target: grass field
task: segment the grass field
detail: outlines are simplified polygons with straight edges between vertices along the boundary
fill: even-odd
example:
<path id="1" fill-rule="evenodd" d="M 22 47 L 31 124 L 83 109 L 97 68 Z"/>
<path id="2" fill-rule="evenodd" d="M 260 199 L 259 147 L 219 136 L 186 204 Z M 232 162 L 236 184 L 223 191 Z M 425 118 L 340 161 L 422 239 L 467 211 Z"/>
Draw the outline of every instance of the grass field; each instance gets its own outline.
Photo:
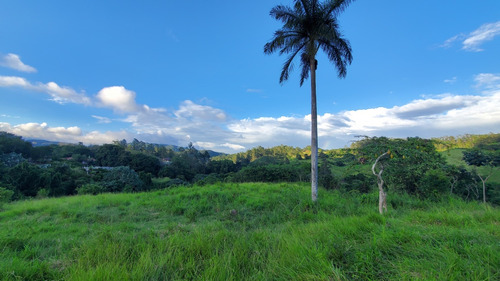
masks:
<path id="1" fill-rule="evenodd" d="M 310 203 L 310 192 L 307 184 L 223 184 L 201 187 L 182 187 L 146 193 L 126 194 L 106 194 L 95 196 L 78 196 L 17 202 L 4 205 L 0 215 L 0 280 L 500 280 L 500 209 L 473 202 L 467 203 L 455 198 L 446 198 L 443 202 L 433 203 L 418 200 L 405 195 L 388 194 L 389 212 L 385 217 L 377 213 L 377 194 L 342 194 L 336 191 L 320 190 L 318 205 Z"/>

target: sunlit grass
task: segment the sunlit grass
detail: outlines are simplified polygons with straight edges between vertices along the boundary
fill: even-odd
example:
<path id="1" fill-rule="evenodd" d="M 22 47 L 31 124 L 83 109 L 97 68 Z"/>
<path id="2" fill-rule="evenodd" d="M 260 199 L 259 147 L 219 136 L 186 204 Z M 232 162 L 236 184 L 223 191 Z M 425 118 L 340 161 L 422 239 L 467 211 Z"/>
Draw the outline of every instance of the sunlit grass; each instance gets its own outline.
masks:
<path id="1" fill-rule="evenodd" d="M 0 279 L 5 280 L 427 280 L 498 280 L 500 276 L 500 209 L 473 202 L 467 203 L 451 197 L 438 203 L 419 201 L 407 195 L 388 194 L 389 214 L 381 217 L 377 212 L 377 194 L 343 194 L 339 192 L 321 190 L 319 204 L 311 204 L 308 184 L 256 184 L 223 184 L 201 187 L 182 187 L 146 193 L 130 194 L 108 194 L 25 201 L 5 205 L 0 217 Z"/>

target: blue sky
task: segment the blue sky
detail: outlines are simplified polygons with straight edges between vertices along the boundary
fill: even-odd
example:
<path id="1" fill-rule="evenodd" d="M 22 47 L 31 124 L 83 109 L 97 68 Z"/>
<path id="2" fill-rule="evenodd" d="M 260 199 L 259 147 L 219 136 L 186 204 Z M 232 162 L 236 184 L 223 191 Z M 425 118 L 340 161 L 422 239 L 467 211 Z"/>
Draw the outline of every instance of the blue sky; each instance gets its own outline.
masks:
<path id="1" fill-rule="evenodd" d="M 186 146 L 191 141 L 196 147 L 231 153 L 259 146 L 269 147 L 282 144 L 304 147 L 310 143 L 310 105 L 309 80 L 300 88 L 297 70 L 284 85 L 279 85 L 279 76 L 285 56 L 263 54 L 263 47 L 281 25 L 269 16 L 270 9 L 279 4 L 291 5 L 292 1 L 200 1 L 27 1 L 2 1 L 0 12 L 0 130 L 31 138 L 99 144 L 125 139 Z M 354 59 L 345 79 L 338 79 L 333 66 L 320 54 L 317 77 L 318 89 L 319 146 L 326 149 L 348 146 L 357 135 L 400 137 L 418 136 L 427 137 L 500 132 L 500 1 L 431 0 L 415 1 L 387 0 L 383 1 L 354 1 L 339 18 L 343 34 L 350 41 Z"/>

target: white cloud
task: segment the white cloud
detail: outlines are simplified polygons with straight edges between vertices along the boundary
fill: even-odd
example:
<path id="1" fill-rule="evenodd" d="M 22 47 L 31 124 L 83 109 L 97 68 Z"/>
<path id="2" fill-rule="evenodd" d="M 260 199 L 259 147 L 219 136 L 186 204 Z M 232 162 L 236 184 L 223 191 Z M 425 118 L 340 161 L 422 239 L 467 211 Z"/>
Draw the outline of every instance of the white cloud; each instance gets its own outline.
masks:
<path id="1" fill-rule="evenodd" d="M 453 84 L 457 82 L 457 77 L 453 77 L 450 79 L 446 79 L 443 81 L 444 83 Z"/>
<path id="2" fill-rule="evenodd" d="M 112 131 L 104 132 L 99 132 L 95 131 L 84 133 L 82 132 L 81 128 L 75 126 L 64 128 L 66 127 L 51 127 L 46 123 L 28 123 L 13 125 L 6 123 L 0 122 L 0 131 L 5 131 L 27 138 L 46 139 L 44 140 L 75 143 L 82 142 L 85 144 L 97 144 L 110 143 L 115 140 L 127 139 L 131 139 L 132 135 L 129 133 L 124 131 L 110 132 Z"/>
<path id="3" fill-rule="evenodd" d="M 112 122 L 110 118 L 106 117 L 99 116 L 95 115 L 92 115 L 90 116 L 98 120 L 98 123 L 108 124 Z"/>
<path id="4" fill-rule="evenodd" d="M 209 121 L 225 121 L 227 117 L 225 113 L 222 110 L 207 106 L 196 104 L 189 100 L 187 100 L 182 103 L 180 107 L 174 114 L 179 118 L 183 118 L 190 119 L 194 121 L 200 121 L 198 120 Z"/>
<path id="5" fill-rule="evenodd" d="M 0 87 L 19 87 L 28 88 L 33 87 L 25 78 L 13 76 L 0 76 Z"/>
<path id="6" fill-rule="evenodd" d="M 53 82 L 43 83 L 38 83 L 34 84 L 30 82 L 26 79 L 22 77 L 12 76 L 0 76 L 0 87 L 19 87 L 28 90 L 33 91 L 42 92 L 51 96 L 51 100 L 58 103 L 62 104 L 67 103 L 74 103 L 87 105 L 91 105 L 91 99 L 84 94 L 86 93 L 77 93 L 74 89 L 67 87 L 60 87 L 57 83 Z"/>
<path id="7" fill-rule="evenodd" d="M 438 47 L 446 48 L 450 48 L 449 47 L 453 46 L 453 44 L 457 41 L 463 40 L 465 38 L 465 34 L 458 34 L 448 39 L 442 44 Z"/>
<path id="8" fill-rule="evenodd" d="M 250 88 L 245 91 L 248 93 L 261 93 L 264 92 L 260 89 L 254 89 Z"/>
<path id="9" fill-rule="evenodd" d="M 500 21 L 497 22 L 484 24 L 476 30 L 470 33 L 467 37 L 463 42 L 463 46 L 462 49 L 469 51 L 479 52 L 484 50 L 479 47 L 484 43 L 491 40 L 496 36 L 500 35 Z"/>
<path id="10" fill-rule="evenodd" d="M 30 123 L 14 125 L 0 122 L 0 129 L 24 136 L 42 138 L 50 140 L 91 143 L 108 143 L 114 140 L 137 138 L 147 142 L 171 144 L 184 146 L 191 142 L 201 148 L 231 153 L 261 145 L 267 147 L 283 144 L 304 147 L 310 144 L 310 115 L 302 116 L 263 117 L 238 120 L 232 119 L 221 109 L 187 100 L 181 103 L 177 109 L 170 112 L 160 108 L 155 108 L 135 103 L 136 93 L 120 86 L 103 88 L 96 96 L 95 101 L 90 105 L 106 107 L 125 116 L 120 120 L 129 125 L 128 131 L 108 132 L 84 132 L 78 127 L 50 127 L 45 123 Z M 426 138 L 469 133 L 478 133 L 499 132 L 500 122 L 500 74 L 482 73 L 474 77 L 479 94 L 466 96 L 449 94 L 421 98 L 402 105 L 345 111 L 336 113 L 326 113 L 318 116 L 319 141 L 320 147 L 327 149 L 346 146 L 357 135 L 399 137 L 418 136 Z M 0 85 L 43 88 L 39 85 L 33 85 L 21 77 L 0 77 Z M 111 122 L 111 118 L 92 115 L 101 123 Z M 65 89 L 52 84 L 53 91 L 57 93 Z M 66 96 L 75 96 L 70 90 Z"/>
<path id="11" fill-rule="evenodd" d="M 135 101 L 136 93 L 132 91 L 126 89 L 122 86 L 113 86 L 104 88 L 98 92 L 96 98 L 102 106 L 111 108 L 116 111 L 124 113 L 132 113 L 137 111 L 139 107 Z"/>
<path id="12" fill-rule="evenodd" d="M 15 54 L 9 53 L 9 54 L 2 56 L 0 56 L 0 66 L 6 67 L 23 72 L 27 72 L 30 73 L 38 71 L 33 67 L 25 64 L 21 61 L 21 60 L 19 56 Z"/>
<path id="13" fill-rule="evenodd" d="M 62 87 L 54 82 L 50 82 L 46 84 L 41 83 L 35 86 L 35 89 L 49 94 L 52 98 L 51 100 L 61 104 L 68 103 L 74 103 L 78 104 L 91 105 L 91 99 L 84 94 L 86 93 L 77 93 L 75 90 L 68 87 Z"/>
<path id="14" fill-rule="evenodd" d="M 500 74 L 482 73 L 475 76 L 474 79 L 477 88 L 482 88 L 488 90 L 500 89 Z"/>
<path id="15" fill-rule="evenodd" d="M 495 37 L 500 35 L 500 21 L 497 22 L 484 24 L 479 27 L 479 28 L 468 34 L 464 34 L 462 33 L 454 36 L 448 39 L 442 44 L 439 46 L 446 48 L 451 47 L 454 43 L 458 41 L 462 41 L 462 49 L 466 51 L 477 52 L 484 51 L 480 46 L 486 42 L 494 39 Z"/>

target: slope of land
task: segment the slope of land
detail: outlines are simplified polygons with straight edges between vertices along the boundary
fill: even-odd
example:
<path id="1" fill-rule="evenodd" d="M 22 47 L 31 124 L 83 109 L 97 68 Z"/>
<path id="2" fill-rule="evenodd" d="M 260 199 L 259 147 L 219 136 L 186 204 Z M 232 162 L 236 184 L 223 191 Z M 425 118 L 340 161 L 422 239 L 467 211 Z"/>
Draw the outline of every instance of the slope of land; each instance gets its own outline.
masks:
<path id="1" fill-rule="evenodd" d="M 103 194 L 95 196 L 79 196 L 15 202 L 4 205 L 0 215 L 0 280 L 7 280 L 461 280 L 500 280 L 500 209 L 473 202 L 468 203 L 451 197 L 439 202 L 420 201 L 406 195 L 388 194 L 389 212 L 385 217 L 377 214 L 377 194 L 342 194 L 336 191 L 320 191 L 318 205 L 311 204 L 309 187 L 305 184 L 223 184 L 201 187 L 181 187 L 146 193 L 124 194 Z"/>

